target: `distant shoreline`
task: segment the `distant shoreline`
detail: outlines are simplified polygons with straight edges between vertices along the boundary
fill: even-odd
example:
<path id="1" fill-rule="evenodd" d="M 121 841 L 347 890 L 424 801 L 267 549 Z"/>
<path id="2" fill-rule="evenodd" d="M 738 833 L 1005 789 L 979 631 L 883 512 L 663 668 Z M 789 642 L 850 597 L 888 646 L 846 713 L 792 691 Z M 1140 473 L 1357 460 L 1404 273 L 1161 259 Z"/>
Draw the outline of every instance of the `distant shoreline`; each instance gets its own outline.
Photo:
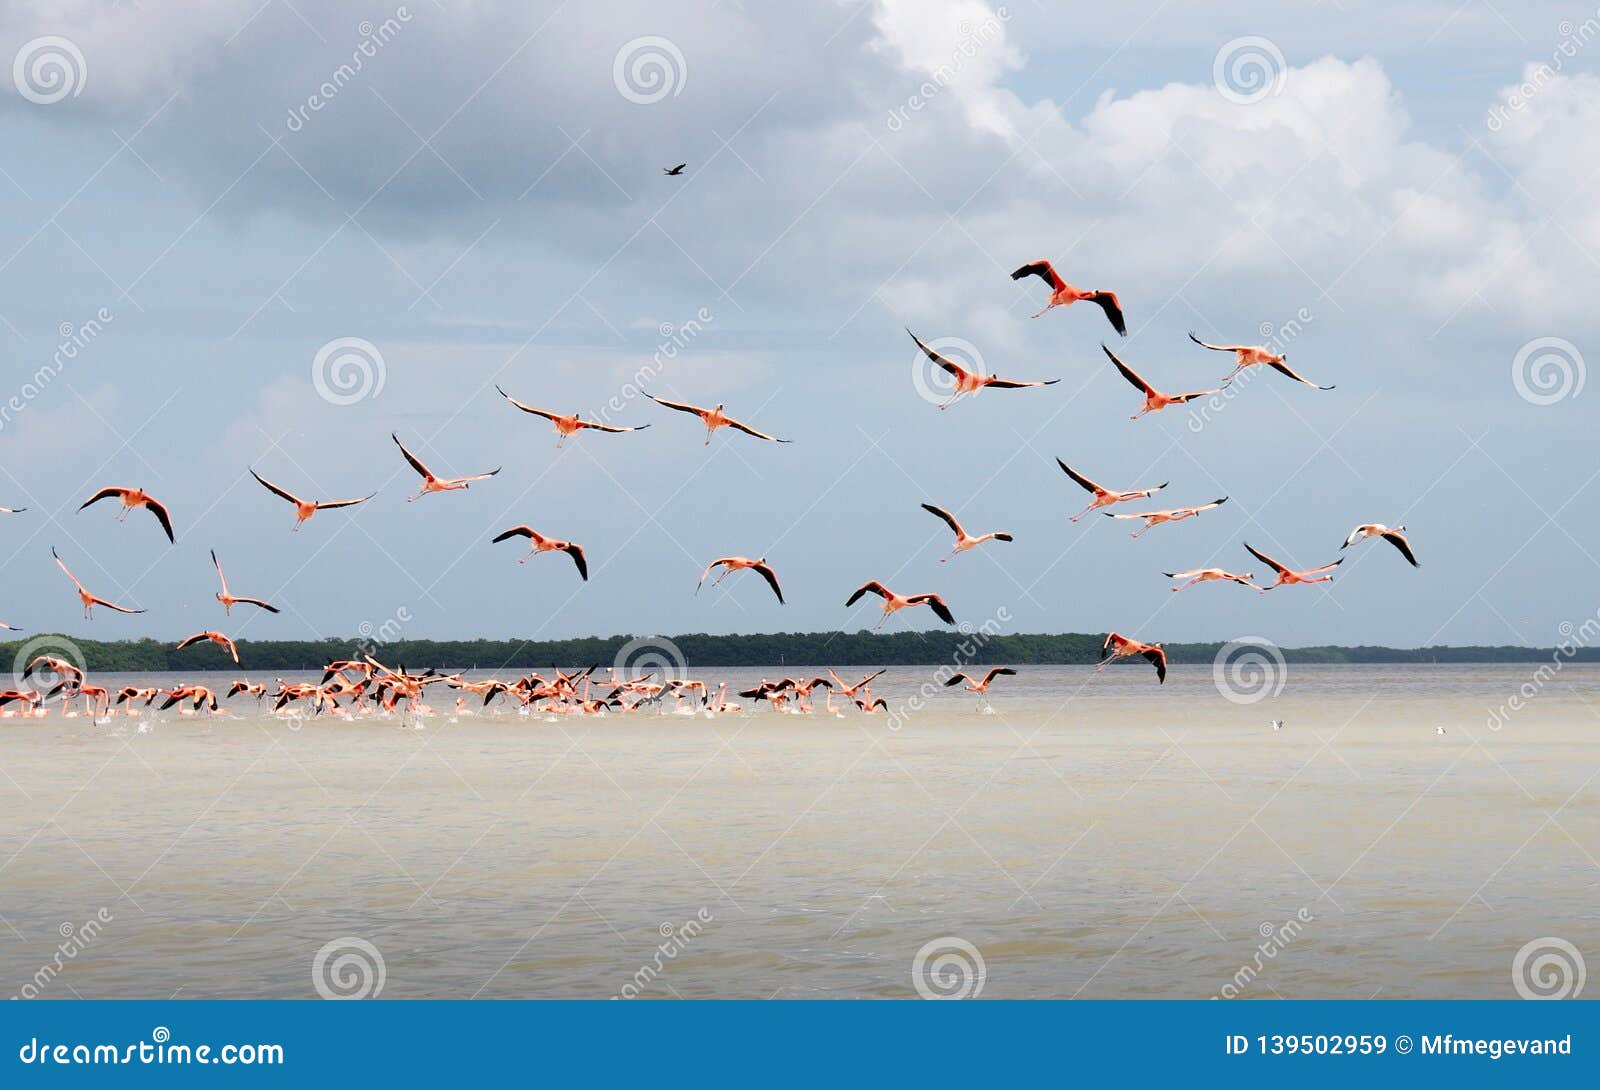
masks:
<path id="1" fill-rule="evenodd" d="M 0 654 L 11 660 L 48 653 L 70 658 L 90 671 L 143 672 L 317 670 L 330 661 L 369 653 L 386 664 L 418 669 L 534 670 L 554 667 L 630 665 L 634 670 L 804 666 L 937 666 L 953 664 L 1082 665 L 1097 662 L 1103 634 L 993 634 L 985 632 L 925 631 L 881 634 L 843 631 L 814 633 L 588 637 L 562 640 L 377 640 L 335 636 L 319 640 L 238 640 L 239 666 L 210 643 L 176 652 L 174 643 L 150 639 L 102 641 L 55 633 L 29 635 L 0 644 Z M 1600 647 L 1441 646 L 1418 648 L 1331 645 L 1278 649 L 1285 662 L 1300 664 L 1468 664 L 1561 662 L 1600 663 Z M 1213 642 L 1164 644 L 1172 664 L 1211 664 L 1227 643 Z"/>

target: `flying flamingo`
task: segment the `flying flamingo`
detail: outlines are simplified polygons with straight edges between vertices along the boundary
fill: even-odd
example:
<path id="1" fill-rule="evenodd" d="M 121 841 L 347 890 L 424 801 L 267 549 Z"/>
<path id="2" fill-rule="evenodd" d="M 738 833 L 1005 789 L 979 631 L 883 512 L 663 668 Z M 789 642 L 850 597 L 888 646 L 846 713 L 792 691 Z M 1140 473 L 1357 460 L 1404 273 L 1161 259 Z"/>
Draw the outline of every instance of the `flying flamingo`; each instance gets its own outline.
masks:
<path id="1" fill-rule="evenodd" d="M 926 605 L 946 624 L 955 625 L 955 619 L 943 599 L 937 594 L 929 593 L 901 596 L 891 591 L 875 579 L 866 583 L 854 591 L 846 603 L 846 607 L 854 605 L 864 594 L 871 593 L 883 598 L 883 617 L 874 628 L 874 632 L 881 628 L 891 614 L 901 609 L 913 606 Z"/>
<path id="2" fill-rule="evenodd" d="M 1174 593 L 1201 582 L 1214 581 L 1227 581 L 1261 589 L 1252 582 L 1253 573 L 1235 574 L 1219 568 L 1204 568 L 1174 573 L 1162 573 L 1170 579 L 1188 580 L 1171 588 Z"/>
<path id="3" fill-rule="evenodd" d="M 765 579 L 782 605 L 784 601 L 779 582 L 774 571 L 767 563 L 765 558 L 751 559 L 739 556 L 732 556 L 713 560 L 704 571 L 696 589 L 696 594 L 712 570 L 720 566 L 725 569 L 711 585 L 716 586 L 733 572 L 746 569 L 755 571 Z"/>
<path id="4" fill-rule="evenodd" d="M 40 655 L 27 664 L 21 675 L 21 680 L 27 681 L 37 669 L 64 679 L 74 679 L 81 682 L 85 677 L 84 670 L 68 660 L 56 656 Z"/>
<path id="5" fill-rule="evenodd" d="M 1147 498 L 1166 487 L 1169 482 L 1150 488 L 1122 491 L 1107 489 L 1075 471 L 1060 459 L 1056 458 L 1057 463 L 1061 470 L 1093 496 L 1091 503 L 1081 511 L 1070 517 L 1069 521 L 1075 522 L 1085 515 L 1099 508 L 1136 499 Z"/>
<path id="6" fill-rule="evenodd" d="M 1120 304 L 1114 292 L 1101 290 L 1085 291 L 1066 283 L 1057 273 L 1049 261 L 1042 259 L 1020 267 L 1010 275 L 1013 280 L 1019 280 L 1031 275 L 1037 275 L 1051 287 L 1051 294 L 1044 309 L 1031 316 L 1036 319 L 1055 306 L 1068 306 L 1078 301 L 1088 300 L 1099 306 L 1119 335 L 1126 336 L 1126 325 Z"/>
<path id="7" fill-rule="evenodd" d="M 938 406 L 941 410 L 945 409 L 964 394 L 974 394 L 986 388 L 1012 389 L 1047 386 L 1057 383 L 1059 379 L 1027 381 L 1001 379 L 998 375 L 985 375 L 967 370 L 930 347 L 915 336 L 907 329 L 908 333 L 923 353 L 938 366 L 953 377 L 953 390 L 949 398 Z"/>
<path id="8" fill-rule="evenodd" d="M 52 554 L 60 568 L 74 584 L 83 607 L 85 619 L 92 619 L 92 610 L 95 605 L 100 605 L 112 610 L 126 614 L 139 614 L 146 611 L 142 609 L 134 609 L 114 604 L 87 591 L 81 582 L 73 575 L 59 556 L 54 547 L 52 547 Z"/>
<path id="9" fill-rule="evenodd" d="M 1234 353 L 1236 358 L 1235 369 L 1224 378 L 1224 384 L 1249 366 L 1264 364 L 1294 380 L 1320 390 L 1333 390 L 1333 385 L 1319 385 L 1298 374 L 1285 364 L 1286 355 L 1273 353 L 1261 346 L 1227 345 L 1214 345 L 1201 340 L 1191 331 L 1190 339 L 1202 347 L 1215 351 Z"/>
<path id="10" fill-rule="evenodd" d="M 835 683 L 831 691 L 847 698 L 854 699 L 858 691 L 868 687 L 871 681 L 885 673 L 886 667 L 864 677 L 853 685 L 846 685 L 843 680 L 831 668 L 827 671 Z"/>
<path id="11" fill-rule="evenodd" d="M 667 400 L 645 393 L 646 397 L 662 406 L 699 416 L 707 431 L 705 443 L 709 445 L 712 436 L 718 428 L 726 426 L 764 440 L 788 444 L 791 440 L 779 439 L 771 435 L 761 432 L 725 415 L 721 403 L 711 410 L 684 403 Z"/>
<path id="12" fill-rule="evenodd" d="M 1157 411 L 1172 405 L 1185 403 L 1192 400 L 1220 392 L 1220 388 L 1201 391 L 1169 395 L 1162 393 L 1151 386 L 1102 344 L 1103 350 L 1127 381 L 1141 391 L 1145 397 L 1143 408 L 1130 419 L 1137 419 L 1148 413 Z"/>
<path id="13" fill-rule="evenodd" d="M 1145 519 L 1145 525 L 1133 531 L 1131 536 L 1136 539 L 1152 528 L 1165 523 L 1180 521 L 1219 506 L 1228 501 L 1226 496 L 1206 504 L 1142 513 L 1119 514 L 1106 511 L 1106 516 L 1115 519 Z"/>
<path id="14" fill-rule="evenodd" d="M 941 564 L 962 552 L 970 550 L 987 541 L 993 540 L 1011 543 L 1014 539 L 1011 534 L 1004 532 L 990 532 L 977 536 L 969 535 L 954 517 L 948 511 L 924 502 L 922 508 L 944 521 L 956 533 L 956 542 L 952 552 L 940 560 Z"/>
<path id="15" fill-rule="evenodd" d="M 1007 667 L 992 667 L 980 681 L 962 672 L 955 673 L 944 683 L 947 688 L 965 682 L 966 691 L 983 696 L 998 676 L 1012 676 L 1018 673 L 1015 669 Z"/>
<path id="16" fill-rule="evenodd" d="M 123 521 L 129 512 L 139 507 L 147 507 L 160 523 L 171 543 L 175 543 L 175 538 L 167 508 L 141 489 L 120 487 L 105 487 L 96 492 L 79 507 L 80 511 L 103 499 L 115 497 L 121 500 L 122 508 L 117 517 L 119 521 Z"/>
<path id="17" fill-rule="evenodd" d="M 239 662 L 237 650 L 233 640 L 218 631 L 204 631 L 188 637 L 177 644 L 175 650 L 182 650 L 201 641 L 210 641 L 229 653 L 235 663 Z"/>
<path id="18" fill-rule="evenodd" d="M 576 414 L 564 416 L 525 404 L 512 397 L 497 385 L 496 390 L 512 405 L 523 412 L 538 416 L 551 421 L 558 435 L 557 448 L 561 447 L 568 437 L 584 429 L 591 429 L 608 433 L 622 433 L 644 430 L 648 425 L 629 427 L 615 426 L 582 419 Z"/>
<path id="19" fill-rule="evenodd" d="M 520 565 L 536 554 L 553 551 L 564 551 L 572 557 L 583 581 L 587 581 L 589 575 L 584 550 L 577 544 L 544 536 L 524 524 L 507 530 L 494 537 L 491 543 L 498 543 L 519 535 L 530 540 L 532 548 L 528 554 L 517 561 Z"/>
<path id="20" fill-rule="evenodd" d="M 1304 571 L 1295 571 L 1256 550 L 1245 543 L 1244 547 L 1256 558 L 1270 567 L 1276 572 L 1276 578 L 1272 586 L 1259 588 L 1263 593 L 1278 586 L 1297 584 L 1312 584 L 1332 581 L 1332 570 L 1343 563 L 1343 558 L 1330 564 Z"/>
<path id="21" fill-rule="evenodd" d="M 1148 644 L 1111 632 L 1106 637 L 1102 647 L 1102 658 L 1096 672 L 1119 658 L 1136 656 L 1144 658 L 1156 667 L 1158 678 L 1158 684 L 1164 683 L 1167 672 L 1167 660 L 1162 644 Z"/>
<path id="22" fill-rule="evenodd" d="M 316 511 L 349 507 L 363 503 L 375 496 L 375 492 L 359 499 L 335 501 L 308 501 L 300 499 L 282 488 L 264 479 L 251 468 L 250 473 L 260 483 L 270 491 L 294 505 L 296 509 L 296 521 L 293 531 L 297 533 L 302 523 L 312 518 Z"/>
<path id="23" fill-rule="evenodd" d="M 393 432 L 391 436 L 408 463 L 422 476 L 423 480 L 419 493 L 408 498 L 408 502 L 413 502 L 428 494 L 467 489 L 471 482 L 487 479 L 499 473 L 501 468 L 478 474 L 456 477 L 440 477 L 434 474 L 410 452 L 404 446 Z"/>
<path id="24" fill-rule="evenodd" d="M 24 512 L 28 508 L 15 507 L 0 507 L 0 514 L 12 514 Z"/>
<path id="25" fill-rule="evenodd" d="M 211 556 L 223 589 L 215 595 L 216 599 L 224 605 L 226 613 L 230 615 L 232 606 L 236 604 L 251 604 L 272 613 L 280 613 L 279 609 L 260 599 L 248 597 L 234 596 L 229 593 L 227 582 L 219 561 L 214 550 L 211 550 Z"/>
<path id="26" fill-rule="evenodd" d="M 1405 558 L 1414 567 L 1419 567 L 1418 562 L 1415 558 L 1405 534 L 1406 528 L 1402 525 L 1391 528 L 1380 524 L 1365 524 L 1356 527 L 1347 538 L 1341 550 L 1362 540 L 1373 537 L 1380 537 L 1390 542 Z"/>

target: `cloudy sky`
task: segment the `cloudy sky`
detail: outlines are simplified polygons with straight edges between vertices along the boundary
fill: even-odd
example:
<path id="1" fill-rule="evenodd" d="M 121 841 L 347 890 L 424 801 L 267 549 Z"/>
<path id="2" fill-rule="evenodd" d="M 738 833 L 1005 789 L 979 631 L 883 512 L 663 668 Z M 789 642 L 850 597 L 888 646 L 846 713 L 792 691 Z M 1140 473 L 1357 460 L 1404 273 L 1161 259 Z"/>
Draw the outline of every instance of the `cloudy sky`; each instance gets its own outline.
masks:
<path id="1" fill-rule="evenodd" d="M 1104 631 L 1171 640 L 1264 636 L 1281 643 L 1552 643 L 1600 605 L 1600 465 L 1582 355 L 1598 346 L 1600 15 L 1580 5 L 1462 3 L 987 5 L 976 0 L 813 3 L 384 3 L 18 1 L 0 10 L 0 56 L 16 58 L 0 111 L 0 337 L 7 369 L 0 414 L 0 504 L 29 508 L 0 522 L 7 587 L 0 618 L 29 630 L 169 638 L 216 625 L 250 639 L 345 634 L 403 617 L 405 635 L 453 637 L 848 629 L 872 625 L 876 611 L 842 604 L 861 581 L 944 594 L 959 618 L 979 625 L 1004 609 L 1009 631 Z M 1091 306 L 1030 318 L 1046 291 L 1008 272 L 1046 256 L 1078 285 L 1116 289 L 1129 316 L 1121 356 L 1170 391 L 1214 386 L 1231 364 L 1186 340 L 1277 341 L 1327 393 L 1255 373 L 1217 404 L 1129 421 L 1139 399 L 1100 355 L 1112 331 Z M 1423 567 L 1414 571 L 1381 541 L 1353 548 L 1334 585 L 1258 594 L 1224 584 L 1171 595 L 1161 571 L 1212 565 L 1260 573 L 1241 541 L 1306 568 L 1332 560 L 1350 527 L 1368 520 L 1408 526 Z M 1230 503 L 1132 542 L 1125 522 L 1066 519 L 1086 498 L 1053 464 L 1057 456 L 1115 488 L 1171 481 L 1161 501 Z M 905 327 L 1008 376 L 1061 379 L 1045 390 L 992 391 L 939 412 Z M 494 385 L 531 404 L 652 427 L 634 435 L 582 434 L 558 451 L 551 427 L 506 405 Z M 440 472 L 505 471 L 469 491 L 405 502 L 417 481 L 389 440 L 393 430 Z M 785 582 L 784 607 L 751 575 L 691 597 L 701 566 L 721 554 L 767 555 Z M 637 376 L 653 394 L 714 406 L 794 442 L 774 445 L 699 424 L 632 395 Z M 77 506 L 105 484 L 144 486 L 173 510 L 175 547 L 146 514 Z M 566 561 L 488 539 L 519 522 L 583 544 L 591 562 L 586 586 Z M 293 512 L 248 477 L 248 467 L 310 498 L 378 497 L 290 532 Z M 949 537 L 922 501 L 1017 538 L 940 564 Z M 207 549 L 220 553 L 235 591 L 272 598 L 283 614 L 224 618 L 214 600 Z M 82 620 L 51 545 L 95 591 L 149 613 Z"/>

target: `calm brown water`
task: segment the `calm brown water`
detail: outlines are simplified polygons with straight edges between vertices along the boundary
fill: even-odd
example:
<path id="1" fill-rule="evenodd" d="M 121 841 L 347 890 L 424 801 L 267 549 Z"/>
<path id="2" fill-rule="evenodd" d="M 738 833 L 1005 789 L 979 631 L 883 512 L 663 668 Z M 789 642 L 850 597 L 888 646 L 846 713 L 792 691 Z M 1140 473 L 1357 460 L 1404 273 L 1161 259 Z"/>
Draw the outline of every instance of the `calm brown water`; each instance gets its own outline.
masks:
<path id="1" fill-rule="evenodd" d="M 0 995 L 31 988 L 45 998 L 314 997 L 313 961 L 327 942 L 353 936 L 383 958 L 383 997 L 612 997 L 630 986 L 644 997 L 914 997 L 913 960 L 929 941 L 959 937 L 983 958 L 982 997 L 1211 997 L 1230 984 L 1242 997 L 1513 997 L 1512 959 L 1529 940 L 1559 936 L 1600 966 L 1600 670 L 1569 665 L 1496 731 L 1485 720 L 1534 670 L 1518 667 L 1292 668 L 1282 694 L 1245 706 L 1219 697 L 1209 668 L 1177 667 L 1161 689 L 1148 669 L 1035 668 L 995 686 L 992 714 L 978 714 L 972 696 L 944 694 L 893 729 L 884 717 L 775 714 L 564 719 L 505 716 L 291 724 L 258 715 L 244 702 L 232 718 L 95 725 L 83 719 L 0 722 Z M 901 666 L 877 687 L 893 705 L 907 697 L 929 671 Z"/>

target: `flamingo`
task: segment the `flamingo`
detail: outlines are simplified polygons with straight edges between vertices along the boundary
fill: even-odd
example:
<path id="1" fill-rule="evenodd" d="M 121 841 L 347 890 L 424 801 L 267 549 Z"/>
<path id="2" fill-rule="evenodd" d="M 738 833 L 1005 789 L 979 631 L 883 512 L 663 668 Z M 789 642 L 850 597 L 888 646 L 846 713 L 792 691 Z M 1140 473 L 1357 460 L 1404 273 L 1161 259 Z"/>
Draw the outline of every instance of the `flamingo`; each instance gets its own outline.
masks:
<path id="1" fill-rule="evenodd" d="M 940 559 L 942 563 L 962 552 L 968 551 L 987 541 L 993 540 L 1010 543 L 1015 539 L 1011 534 L 1004 532 L 990 532 L 977 536 L 969 535 L 954 517 L 948 511 L 924 502 L 921 507 L 945 522 L 956 533 L 956 543 L 951 553 Z"/>
<path id="2" fill-rule="evenodd" d="M 705 443 L 709 445 L 712 436 L 718 428 L 726 426 L 763 440 L 781 443 L 788 443 L 792 440 L 779 439 L 771 435 L 761 432 L 725 415 L 721 403 L 711 410 L 689 404 L 662 399 L 645 393 L 646 397 L 660 405 L 682 412 L 691 413 L 699 416 L 707 431 Z"/>
<path id="3" fill-rule="evenodd" d="M 696 588 L 696 594 L 712 570 L 720 566 L 725 569 L 711 585 L 716 586 L 732 572 L 748 569 L 757 572 L 768 583 L 780 603 L 784 603 L 782 592 L 776 574 L 763 557 L 754 560 L 741 556 L 730 556 L 713 560 L 704 571 Z"/>
<path id="4" fill-rule="evenodd" d="M 1343 558 L 1330 564 L 1304 571 L 1295 571 L 1265 555 L 1245 543 L 1244 546 L 1253 556 L 1273 569 L 1277 576 L 1272 586 L 1259 588 L 1263 593 L 1278 586 L 1298 584 L 1312 584 L 1332 581 L 1333 576 L 1329 573 L 1343 562 Z"/>
<path id="5" fill-rule="evenodd" d="M 1075 471 L 1058 457 L 1056 462 L 1063 472 L 1092 495 L 1092 501 L 1086 508 L 1069 518 L 1070 522 L 1075 522 L 1085 515 L 1099 508 L 1137 499 L 1147 498 L 1167 487 L 1169 482 L 1150 488 L 1121 491 L 1107 489 Z"/>
<path id="6" fill-rule="evenodd" d="M 14 514 L 23 512 L 27 510 L 27 508 L 19 507 L 0 507 L 0 514 Z"/>
<path id="7" fill-rule="evenodd" d="M 891 614 L 901 609 L 914 606 L 927 605 L 944 623 L 952 625 L 956 623 L 953 615 L 944 601 L 938 594 L 924 593 L 906 596 L 896 594 L 874 579 L 866 583 L 854 591 L 845 604 L 848 608 L 868 592 L 883 598 L 883 617 L 874 628 L 874 632 L 881 628 Z"/>
<path id="8" fill-rule="evenodd" d="M 1252 582 L 1253 573 L 1235 574 L 1219 568 L 1203 568 L 1174 573 L 1162 573 L 1169 578 L 1187 581 L 1170 589 L 1175 593 L 1198 583 L 1210 581 L 1227 581 L 1258 589 L 1262 589 Z"/>
<path id="9" fill-rule="evenodd" d="M 0 630 L 11 631 L 23 631 L 23 629 L 5 622 L 0 622 Z"/>
<path id="10" fill-rule="evenodd" d="M 1013 676 L 1018 673 L 1015 669 L 1008 667 L 993 667 L 979 680 L 964 673 L 958 672 L 954 674 L 944 683 L 947 688 L 965 682 L 966 691 L 980 695 L 980 708 L 983 696 L 998 676 Z"/>
<path id="11" fill-rule="evenodd" d="M 678 176 L 682 175 L 686 167 L 687 163 L 681 163 L 671 167 L 663 167 L 663 171 L 666 176 Z"/>
<path id="12" fill-rule="evenodd" d="M 923 353 L 938 366 L 953 377 L 953 391 L 948 399 L 939 405 L 940 410 L 946 409 L 964 394 L 975 394 L 985 388 L 1012 389 L 1047 386 L 1058 383 L 1059 379 L 1027 381 L 1001 379 L 998 375 L 985 375 L 967 370 L 947 357 L 928 346 L 907 329 L 908 333 Z"/>
<path id="13" fill-rule="evenodd" d="M 1126 336 L 1125 318 L 1118 299 L 1114 292 L 1102 290 L 1085 291 L 1066 283 L 1059 275 L 1048 260 L 1040 259 L 1019 268 L 1010 275 L 1013 280 L 1020 280 L 1030 275 L 1037 275 L 1051 287 L 1051 293 L 1045 308 L 1030 317 L 1038 318 L 1055 306 L 1069 306 L 1074 302 L 1088 300 L 1099 306 L 1119 335 Z"/>
<path id="14" fill-rule="evenodd" d="M 251 475 L 270 491 L 294 505 L 296 509 L 296 521 L 292 531 L 297 532 L 302 523 L 312 518 L 317 511 L 350 507 L 366 502 L 375 496 L 375 492 L 359 499 L 335 501 L 308 501 L 300 499 L 282 488 L 266 480 L 250 468 Z"/>
<path id="15" fill-rule="evenodd" d="M 1131 536 L 1136 539 L 1155 526 L 1170 522 L 1175 522 L 1196 516 L 1206 510 L 1213 509 L 1228 501 L 1226 496 L 1206 504 L 1151 512 L 1122 514 L 1106 512 L 1106 516 L 1115 519 L 1145 519 L 1145 525 L 1133 531 Z"/>
<path id="16" fill-rule="evenodd" d="M 432 472 L 411 453 L 405 447 L 393 432 L 391 437 L 407 461 L 422 477 L 423 481 L 419 493 L 408 498 L 408 502 L 413 502 L 428 494 L 468 489 L 471 482 L 487 479 L 499 473 L 500 468 L 482 473 L 457 477 L 439 477 Z"/>
<path id="17" fill-rule="evenodd" d="M 1419 566 L 1405 535 L 1406 528 L 1402 525 L 1391 528 L 1380 524 L 1364 524 L 1356 527 L 1341 546 L 1342 550 L 1360 541 L 1373 537 L 1380 537 L 1390 542 L 1414 568 Z"/>
<path id="18" fill-rule="evenodd" d="M 1161 644 L 1147 644 L 1121 635 L 1113 631 L 1106 636 L 1102 648 L 1102 659 L 1096 669 L 1097 673 L 1107 665 L 1120 658 L 1136 656 L 1144 658 L 1155 666 L 1158 677 L 1158 684 L 1163 684 L 1167 673 L 1167 657 Z"/>
<path id="19" fill-rule="evenodd" d="M 234 641 L 218 631 L 205 631 L 187 637 L 177 644 L 175 650 L 182 650 L 201 641 L 210 641 L 229 653 L 235 663 L 239 662 L 238 654 Z"/>
<path id="20" fill-rule="evenodd" d="M 584 582 L 588 580 L 588 570 L 584 550 L 577 544 L 544 536 L 524 524 L 504 531 L 492 539 L 492 543 L 498 543 L 519 535 L 530 540 L 532 548 L 528 554 L 517 561 L 522 565 L 526 560 L 539 553 L 554 551 L 564 551 L 571 556 Z"/>
<path id="21" fill-rule="evenodd" d="M 560 448 L 568 437 L 584 429 L 590 429 L 608 433 L 623 433 L 643 430 L 651 426 L 645 425 L 629 427 L 615 426 L 582 419 L 578 414 L 565 416 L 525 404 L 512 397 L 497 385 L 496 390 L 512 405 L 523 412 L 538 416 L 552 422 L 558 435 L 556 447 Z"/>
<path id="22" fill-rule="evenodd" d="M 168 697 L 158 710 L 166 710 L 181 702 L 192 703 L 188 710 L 180 709 L 181 714 L 191 714 L 198 711 L 203 707 L 214 713 L 220 709 L 215 692 L 205 686 L 193 685 L 181 685 L 162 692 Z"/>
<path id="23" fill-rule="evenodd" d="M 1264 364 L 1294 380 L 1320 390 L 1331 390 L 1336 387 L 1332 385 L 1323 386 L 1315 383 L 1298 374 L 1285 364 L 1286 355 L 1273 353 L 1263 346 L 1226 345 L 1214 345 L 1201 340 L 1191 331 L 1188 336 L 1199 346 L 1215 351 L 1235 353 L 1236 360 L 1235 369 L 1224 378 L 1224 384 L 1249 366 Z"/>
<path id="24" fill-rule="evenodd" d="M 868 687 L 871 681 L 884 674 L 886 667 L 866 676 L 853 685 L 846 685 L 843 680 L 831 668 L 827 671 L 835 684 L 831 691 L 845 698 L 854 699 L 857 692 Z"/>
<path id="25" fill-rule="evenodd" d="M 229 593 L 227 582 L 219 561 L 214 550 L 211 550 L 211 556 L 223 589 L 215 595 L 216 600 L 224 605 L 225 613 L 231 615 L 231 607 L 236 604 L 248 604 L 253 605 L 275 614 L 281 612 L 278 608 L 260 599 L 248 597 L 234 596 Z"/>
<path id="26" fill-rule="evenodd" d="M 96 604 L 124 614 L 139 614 L 146 611 L 142 609 L 134 609 L 114 604 L 87 591 L 83 585 L 70 571 L 52 545 L 52 554 L 60 568 L 74 584 L 83 607 L 85 619 L 92 619 L 92 609 Z"/>
<path id="27" fill-rule="evenodd" d="M 80 511 L 101 500 L 114 497 L 120 499 L 122 508 L 117 517 L 119 521 L 123 521 L 129 512 L 140 507 L 148 508 L 159 522 L 169 539 L 169 543 L 175 543 L 175 538 L 168 510 L 165 506 L 142 489 L 112 486 L 99 489 L 80 506 Z"/>
<path id="28" fill-rule="evenodd" d="M 70 661 L 55 656 L 40 655 L 27 664 L 19 679 L 26 682 L 36 670 L 42 670 L 60 678 L 81 680 L 85 679 L 85 671 Z"/>
<path id="29" fill-rule="evenodd" d="M 258 683 L 251 683 L 246 680 L 236 680 L 230 687 L 226 694 L 227 700 L 239 694 L 254 696 L 259 704 L 266 692 L 265 684 Z"/>
<path id="30" fill-rule="evenodd" d="M 1137 419 L 1148 413 L 1158 411 L 1169 406 L 1186 402 L 1220 392 L 1220 388 L 1201 391 L 1170 395 L 1162 393 L 1150 385 L 1102 344 L 1102 349 L 1127 381 L 1142 392 L 1145 398 L 1142 409 L 1130 419 Z"/>

